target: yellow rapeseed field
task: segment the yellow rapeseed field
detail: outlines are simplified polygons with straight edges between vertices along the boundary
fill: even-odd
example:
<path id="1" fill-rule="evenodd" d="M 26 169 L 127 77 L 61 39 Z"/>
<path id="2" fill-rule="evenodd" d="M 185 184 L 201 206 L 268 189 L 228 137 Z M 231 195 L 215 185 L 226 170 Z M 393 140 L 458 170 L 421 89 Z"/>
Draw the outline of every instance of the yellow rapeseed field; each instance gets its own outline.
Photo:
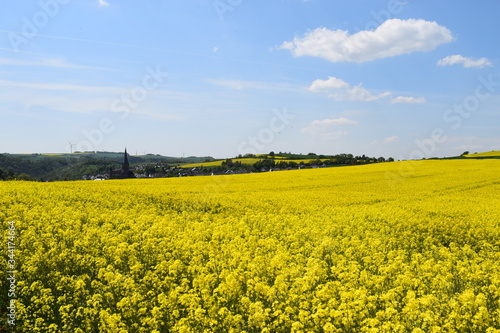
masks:
<path id="1" fill-rule="evenodd" d="M 387 163 L 360 166 L 225 176 L 160 179 L 46 183 L 0 182 L 0 217 L 6 236 L 11 225 L 15 226 L 16 304 L 16 324 L 12 331 L 24 332 L 351 332 L 500 332 L 500 160 L 434 160 Z M 5 312 L 10 300 L 2 296 L 2 326 L 8 326 Z M 7 269 L 3 265 L 1 277 L 2 290 L 8 290 Z"/>
<path id="2" fill-rule="evenodd" d="M 467 157 L 500 157 L 500 151 L 491 151 L 489 152 L 478 153 L 465 155 L 463 156 Z"/>

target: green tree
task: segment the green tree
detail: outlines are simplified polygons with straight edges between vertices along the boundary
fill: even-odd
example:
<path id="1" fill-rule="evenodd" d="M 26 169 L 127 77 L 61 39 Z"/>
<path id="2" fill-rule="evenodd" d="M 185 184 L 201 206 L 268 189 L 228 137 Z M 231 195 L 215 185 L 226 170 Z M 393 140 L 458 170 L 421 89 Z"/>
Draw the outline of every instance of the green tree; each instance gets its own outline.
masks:
<path id="1" fill-rule="evenodd" d="M 2 169 L 0 169 L 0 180 L 6 180 L 7 177 L 7 173 Z"/>
<path id="2" fill-rule="evenodd" d="M 37 181 L 37 179 L 27 174 L 23 173 L 19 175 L 16 179 L 22 181 Z"/>
<path id="3" fill-rule="evenodd" d="M 146 174 L 148 176 L 152 175 L 156 173 L 156 169 L 155 166 L 151 165 L 149 165 L 144 168 L 145 175 Z"/>

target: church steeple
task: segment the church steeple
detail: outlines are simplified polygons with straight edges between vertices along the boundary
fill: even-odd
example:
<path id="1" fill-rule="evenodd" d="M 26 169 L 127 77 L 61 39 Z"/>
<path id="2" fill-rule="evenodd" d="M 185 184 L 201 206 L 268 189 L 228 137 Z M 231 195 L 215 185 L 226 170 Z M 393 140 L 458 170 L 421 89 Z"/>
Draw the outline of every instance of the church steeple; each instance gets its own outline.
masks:
<path id="1" fill-rule="evenodd" d="M 122 179 L 135 178 L 135 176 L 132 170 L 130 170 L 130 166 L 128 156 L 127 149 L 125 148 L 124 154 L 124 158 L 121 170 L 113 170 L 113 168 L 110 169 L 110 179 Z"/>
<path id="2" fill-rule="evenodd" d="M 122 164 L 127 164 L 127 165 L 129 164 L 128 160 L 128 156 L 126 148 L 125 147 L 124 158 L 124 163 Z"/>
<path id="3" fill-rule="evenodd" d="M 122 175 L 124 178 L 128 178 L 130 169 L 128 160 L 128 156 L 126 148 L 125 147 L 124 157 L 124 161 L 122 165 Z"/>

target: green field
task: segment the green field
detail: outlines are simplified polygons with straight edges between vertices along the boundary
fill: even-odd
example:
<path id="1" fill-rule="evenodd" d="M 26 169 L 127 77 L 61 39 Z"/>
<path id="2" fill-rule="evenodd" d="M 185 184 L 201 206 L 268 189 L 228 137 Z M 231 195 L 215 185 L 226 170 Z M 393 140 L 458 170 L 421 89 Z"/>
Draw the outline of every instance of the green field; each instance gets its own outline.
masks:
<path id="1" fill-rule="evenodd" d="M 193 163 L 181 165 L 183 168 L 204 167 L 210 167 L 221 166 L 222 164 L 225 160 L 217 160 L 219 161 L 205 162 L 197 163 Z M 255 158 L 240 158 L 236 159 L 232 159 L 233 162 L 241 162 L 242 164 L 251 165 L 258 162 L 262 160 L 263 159 Z"/>
<path id="2" fill-rule="evenodd" d="M 202 167 L 210 167 L 221 166 L 225 160 L 218 160 L 218 161 L 198 163 L 193 163 L 181 165 L 181 167 L 185 168 Z M 237 158 L 235 159 L 230 159 L 234 162 L 240 162 L 245 165 L 252 165 L 265 159 L 261 158 Z M 298 164 L 302 162 L 306 164 L 319 160 L 317 159 L 298 159 L 288 160 L 280 157 L 276 157 L 275 160 L 276 163 L 283 162 L 294 162 Z M 330 159 L 321 159 L 322 162 Z"/>

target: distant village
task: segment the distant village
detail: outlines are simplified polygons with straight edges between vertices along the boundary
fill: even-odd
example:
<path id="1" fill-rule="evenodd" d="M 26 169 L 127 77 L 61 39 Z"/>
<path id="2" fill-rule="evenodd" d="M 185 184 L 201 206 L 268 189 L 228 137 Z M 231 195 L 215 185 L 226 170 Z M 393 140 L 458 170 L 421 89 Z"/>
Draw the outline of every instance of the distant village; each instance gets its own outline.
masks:
<path id="1" fill-rule="evenodd" d="M 329 167 L 371 163 L 390 162 L 394 161 L 392 158 L 386 159 L 382 157 L 378 158 L 368 158 L 364 156 L 353 156 L 349 154 L 342 154 L 341 157 L 345 157 L 345 160 L 341 160 L 325 159 L 327 160 L 316 159 L 311 162 L 296 162 L 285 160 L 277 160 L 265 158 L 251 165 L 228 159 L 222 161 L 220 166 L 205 167 L 201 166 L 188 168 L 180 166 L 172 166 L 165 163 L 147 163 L 138 165 L 131 167 L 129 161 L 128 154 L 125 148 L 123 163 L 121 169 L 110 169 L 108 173 L 93 175 L 84 175 L 82 180 L 101 180 L 116 179 L 149 178 L 182 177 L 239 174 L 243 174 L 259 172 L 266 172 L 292 170 L 311 168 L 324 168 Z"/>
<path id="2" fill-rule="evenodd" d="M 202 176 L 255 173 L 314 168 L 339 167 L 395 161 L 390 157 L 386 159 L 382 157 L 356 156 L 344 153 L 333 155 L 327 155 L 311 153 L 306 154 L 285 152 L 262 154 L 250 154 L 240 155 L 222 160 L 207 156 L 170 157 L 156 154 L 134 155 L 129 155 L 126 149 L 123 153 L 113 152 L 78 152 L 66 154 L 39 154 L 0 154 L 0 180 L 17 180 L 47 182 L 81 180 L 101 180 L 143 178 L 156 178 Z"/>

